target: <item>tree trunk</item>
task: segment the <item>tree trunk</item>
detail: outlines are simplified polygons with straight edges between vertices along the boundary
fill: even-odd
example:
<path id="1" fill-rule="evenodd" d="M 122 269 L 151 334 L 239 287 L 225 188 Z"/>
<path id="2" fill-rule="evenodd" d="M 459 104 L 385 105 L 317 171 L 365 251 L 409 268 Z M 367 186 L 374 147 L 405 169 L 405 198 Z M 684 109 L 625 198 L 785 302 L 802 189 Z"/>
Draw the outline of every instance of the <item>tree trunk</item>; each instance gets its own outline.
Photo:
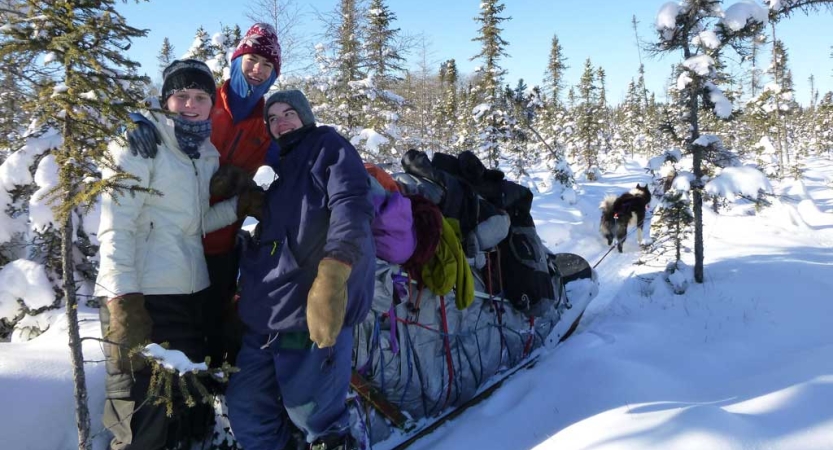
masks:
<path id="1" fill-rule="evenodd" d="M 703 174 L 702 169 L 703 154 L 704 148 L 699 145 L 692 144 L 699 136 L 698 109 L 698 104 L 699 82 L 696 90 L 693 82 L 689 90 L 689 120 L 691 132 L 691 140 L 689 144 L 692 150 L 693 156 L 693 168 L 695 180 L 692 187 L 693 193 L 694 231 L 694 251 L 695 257 L 694 276 L 696 283 L 702 283 L 704 278 L 703 273 L 704 256 L 702 192 L 703 185 L 702 178 Z"/>
<path id="2" fill-rule="evenodd" d="M 780 68 L 780 62 L 778 57 L 775 53 L 775 43 L 777 43 L 775 22 L 771 22 L 773 49 L 774 81 L 778 89 L 775 98 L 777 129 L 777 145 L 779 153 L 779 159 L 781 172 L 780 175 L 784 176 L 787 170 L 787 166 L 789 163 L 788 149 L 786 143 L 786 116 L 781 112 L 780 103 L 783 86 L 782 81 L 779 76 Z"/>
<path id="3" fill-rule="evenodd" d="M 62 251 L 64 290 L 68 320 L 69 344 L 73 369 L 74 390 L 76 405 L 76 422 L 78 434 L 78 450 L 91 450 L 92 446 L 90 439 L 90 417 L 87 400 L 88 399 L 85 376 L 83 355 L 78 322 L 77 306 L 77 299 L 75 290 L 74 269 L 72 254 L 73 245 L 72 240 L 72 216 L 70 212 L 65 221 L 62 236 Z"/>

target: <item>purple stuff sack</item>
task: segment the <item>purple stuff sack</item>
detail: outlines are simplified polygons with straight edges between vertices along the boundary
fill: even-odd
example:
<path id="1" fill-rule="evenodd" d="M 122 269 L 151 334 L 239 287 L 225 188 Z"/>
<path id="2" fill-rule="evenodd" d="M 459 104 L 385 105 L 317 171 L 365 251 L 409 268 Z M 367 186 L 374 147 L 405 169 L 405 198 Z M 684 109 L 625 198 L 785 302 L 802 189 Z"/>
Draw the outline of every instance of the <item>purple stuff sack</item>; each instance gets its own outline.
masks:
<path id="1" fill-rule="evenodd" d="M 413 218 L 410 200 L 397 192 L 387 192 L 386 195 L 373 195 L 373 199 L 376 215 L 372 222 L 371 227 L 376 247 L 376 256 L 381 259 L 394 264 L 401 264 L 407 261 L 412 255 L 416 246 L 416 235 L 413 225 Z"/>

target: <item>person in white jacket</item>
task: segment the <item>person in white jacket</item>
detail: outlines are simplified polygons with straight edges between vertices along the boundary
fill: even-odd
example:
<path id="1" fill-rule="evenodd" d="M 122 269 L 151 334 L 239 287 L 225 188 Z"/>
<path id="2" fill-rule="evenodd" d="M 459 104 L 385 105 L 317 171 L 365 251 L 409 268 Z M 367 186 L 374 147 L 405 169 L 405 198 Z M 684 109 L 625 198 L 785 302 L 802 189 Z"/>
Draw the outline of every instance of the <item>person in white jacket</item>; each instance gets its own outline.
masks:
<path id="1" fill-rule="evenodd" d="M 101 218 L 98 236 L 100 243 L 100 265 L 95 294 L 105 302 L 100 311 L 107 367 L 104 425 L 113 432 L 111 450 L 153 450 L 174 447 L 203 432 L 198 425 L 206 425 L 210 411 L 191 411 L 168 418 L 164 406 L 153 405 L 153 399 L 146 399 L 151 372 L 144 358 L 129 351 L 142 344 L 168 342 L 171 349 L 181 350 L 193 361 L 202 362 L 206 356 L 205 337 L 200 318 L 209 279 L 202 244 L 202 235 L 233 223 L 256 208 L 263 195 L 256 190 L 249 190 L 234 198 L 209 206 L 210 179 L 219 167 L 219 154 L 210 141 L 211 123 L 209 116 L 216 93 L 216 87 L 210 70 L 204 63 L 194 60 L 175 61 L 164 70 L 160 103 L 170 114 L 145 112 L 143 117 L 157 128 L 160 142 L 157 158 L 147 159 L 132 155 L 128 147 L 112 143 L 109 150 L 117 167 L 135 178 L 124 182 L 145 189 L 137 192 L 102 196 Z M 104 171 L 103 177 L 115 176 L 112 171 Z"/>

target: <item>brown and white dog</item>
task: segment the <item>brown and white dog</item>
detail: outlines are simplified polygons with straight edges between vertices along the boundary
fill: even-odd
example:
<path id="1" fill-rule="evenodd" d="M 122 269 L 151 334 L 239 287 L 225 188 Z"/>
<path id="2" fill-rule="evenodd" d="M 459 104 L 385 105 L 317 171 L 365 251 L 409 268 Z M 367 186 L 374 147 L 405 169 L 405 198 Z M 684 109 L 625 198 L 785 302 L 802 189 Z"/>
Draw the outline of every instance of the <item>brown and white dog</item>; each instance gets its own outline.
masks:
<path id="1" fill-rule="evenodd" d="M 636 188 L 617 197 L 613 195 L 606 196 L 600 205 L 601 212 L 600 231 L 603 237 L 607 239 L 608 245 L 612 245 L 615 236 L 617 243 L 617 249 L 621 254 L 623 245 L 627 237 L 627 230 L 629 225 L 636 225 L 640 245 L 643 241 L 643 230 L 646 211 L 651 199 L 651 194 L 646 183 L 644 187 L 637 184 Z"/>

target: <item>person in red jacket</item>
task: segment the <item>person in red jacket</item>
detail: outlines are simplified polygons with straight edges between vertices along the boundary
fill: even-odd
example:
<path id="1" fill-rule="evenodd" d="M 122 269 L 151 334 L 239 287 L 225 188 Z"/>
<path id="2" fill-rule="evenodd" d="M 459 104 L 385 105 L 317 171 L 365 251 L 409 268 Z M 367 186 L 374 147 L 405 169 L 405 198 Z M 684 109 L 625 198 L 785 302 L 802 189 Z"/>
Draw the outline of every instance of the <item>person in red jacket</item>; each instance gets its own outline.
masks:
<path id="1" fill-rule="evenodd" d="M 265 163 L 267 152 L 278 152 L 263 122 L 264 96 L 280 75 L 281 50 L 275 29 L 266 23 L 255 23 L 246 33 L 233 53 L 230 68 L 230 78 L 219 87 L 211 115 L 211 141 L 220 153 L 220 168 L 215 176 L 220 183 L 212 182 L 212 204 L 238 194 L 239 187 L 248 185 L 258 168 Z M 237 284 L 239 258 L 235 247 L 237 235 L 244 221 L 240 221 L 204 236 L 203 245 L 211 284 L 204 311 L 204 324 L 209 354 L 213 366 L 219 365 L 224 359 L 233 364 L 239 347 L 235 308 L 233 301 Z M 128 134 L 130 148 L 134 155 L 150 158 L 155 156 L 159 140 L 156 129 L 148 122 L 135 117 L 136 128 Z M 214 188 L 221 183 L 226 188 Z"/>

